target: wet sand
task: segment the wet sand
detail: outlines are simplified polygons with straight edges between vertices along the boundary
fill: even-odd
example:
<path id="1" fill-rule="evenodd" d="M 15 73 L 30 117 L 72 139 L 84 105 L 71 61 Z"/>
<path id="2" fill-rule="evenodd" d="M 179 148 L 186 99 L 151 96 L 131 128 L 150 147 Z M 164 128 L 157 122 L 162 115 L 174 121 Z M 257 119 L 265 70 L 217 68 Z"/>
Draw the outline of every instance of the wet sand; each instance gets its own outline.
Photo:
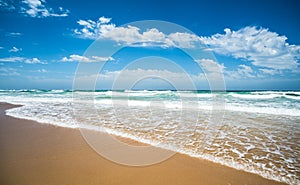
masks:
<path id="1" fill-rule="evenodd" d="M 110 161 L 104 158 L 94 151 L 85 141 L 81 135 L 79 130 L 52 126 L 53 125 L 42 124 L 31 121 L 13 118 L 5 115 L 5 110 L 16 106 L 13 105 L 0 103 L 0 184 L 28 184 L 32 185 L 37 184 L 74 184 L 129 185 L 165 184 L 180 185 L 245 185 L 276 185 L 281 183 L 263 178 L 258 175 L 245 172 L 207 161 L 190 157 L 186 155 L 178 154 L 163 162 L 154 165 L 143 167 L 133 167 L 121 165 Z M 141 145 L 126 138 L 126 142 L 132 144 Z M 103 141 L 108 141 L 104 138 Z M 100 137 L 107 137 L 104 135 Z"/>

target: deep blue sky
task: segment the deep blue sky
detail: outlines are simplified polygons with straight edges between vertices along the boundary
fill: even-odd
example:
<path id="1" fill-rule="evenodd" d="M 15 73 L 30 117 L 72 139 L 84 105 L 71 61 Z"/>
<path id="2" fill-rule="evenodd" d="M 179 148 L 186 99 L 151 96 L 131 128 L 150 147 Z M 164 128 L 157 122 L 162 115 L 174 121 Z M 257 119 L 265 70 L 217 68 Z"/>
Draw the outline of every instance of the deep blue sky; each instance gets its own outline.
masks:
<path id="1" fill-rule="evenodd" d="M 78 62 L 100 62 L 92 57 L 83 56 L 88 47 L 93 43 L 96 38 L 105 37 L 119 43 L 127 45 L 128 49 L 123 50 L 112 57 L 101 72 L 105 77 L 98 83 L 97 88 L 109 88 L 119 72 L 134 59 L 153 55 L 167 58 L 172 60 L 184 69 L 191 76 L 197 88 L 202 89 L 209 88 L 200 73 L 212 73 L 216 72 L 210 64 L 217 66 L 224 75 L 227 89 L 261 89 L 284 90 L 300 90 L 300 71 L 299 67 L 300 51 L 300 24 L 299 1 L 283 0 L 254 0 L 236 1 L 232 0 L 182 1 L 121 1 L 76 0 L 61 0 L 0 0 L 0 89 L 71 89 Z M 188 29 L 198 36 L 200 42 L 207 44 L 214 56 L 210 58 L 212 62 L 202 61 L 198 64 L 206 69 L 202 69 L 188 56 L 171 44 L 166 47 L 131 47 L 133 43 L 129 41 L 148 43 L 141 37 L 126 37 L 126 33 L 119 41 L 116 32 L 118 27 L 133 31 L 127 27 L 121 25 L 140 20 L 162 20 L 178 24 Z M 141 73 L 154 75 L 169 69 L 162 65 L 153 68 L 145 67 Z M 97 22 L 103 26 L 116 25 L 105 33 L 100 32 L 102 27 L 96 27 Z M 163 33 L 166 38 L 163 42 L 169 41 L 167 37 L 169 33 L 163 32 L 159 26 L 146 28 L 148 29 L 155 28 Z M 168 78 L 174 78 L 178 71 L 171 71 Z M 157 42 L 157 36 L 152 36 L 149 40 Z M 140 29 L 140 35 L 148 31 Z M 138 73 L 132 69 L 129 73 Z M 145 84 L 146 89 L 150 84 Z M 86 25 L 90 19 L 90 25 Z M 110 56 L 98 56 L 106 58 Z M 127 78 L 133 78 L 129 74 Z M 103 18 L 101 23 L 99 17 Z"/>

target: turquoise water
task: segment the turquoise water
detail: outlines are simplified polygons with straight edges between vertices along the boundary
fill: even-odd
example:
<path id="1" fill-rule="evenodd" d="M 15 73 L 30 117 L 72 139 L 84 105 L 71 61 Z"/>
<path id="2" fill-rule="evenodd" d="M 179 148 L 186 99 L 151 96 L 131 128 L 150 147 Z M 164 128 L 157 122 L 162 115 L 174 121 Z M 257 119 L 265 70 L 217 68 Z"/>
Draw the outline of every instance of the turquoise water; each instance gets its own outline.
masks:
<path id="1" fill-rule="evenodd" d="M 8 110 L 7 114 L 15 117 L 33 120 L 43 123 L 73 128 L 83 128 L 104 131 L 117 135 L 134 139 L 150 144 L 160 143 L 160 147 L 169 149 L 195 157 L 206 159 L 239 169 L 258 174 L 267 178 L 292 184 L 300 184 L 300 166 L 300 91 L 246 91 L 232 92 L 188 91 L 83 91 L 50 90 L 0 90 L 0 101 L 25 106 Z"/>

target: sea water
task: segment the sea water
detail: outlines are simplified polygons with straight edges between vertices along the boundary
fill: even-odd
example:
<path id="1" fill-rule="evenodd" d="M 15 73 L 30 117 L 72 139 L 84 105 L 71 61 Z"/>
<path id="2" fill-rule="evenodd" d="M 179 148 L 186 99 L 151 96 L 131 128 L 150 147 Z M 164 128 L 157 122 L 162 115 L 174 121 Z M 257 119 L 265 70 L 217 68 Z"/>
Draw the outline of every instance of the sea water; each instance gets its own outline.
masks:
<path id="1" fill-rule="evenodd" d="M 300 92 L 290 91 L 251 91 L 221 92 L 199 91 L 81 91 L 56 90 L 0 90 L 0 101 L 24 106 L 7 110 L 6 114 L 15 117 L 37 121 L 43 123 L 72 128 L 81 128 L 104 131 L 144 142 L 162 147 L 192 156 L 205 159 L 249 172 L 255 173 L 267 178 L 292 184 L 300 184 Z"/>

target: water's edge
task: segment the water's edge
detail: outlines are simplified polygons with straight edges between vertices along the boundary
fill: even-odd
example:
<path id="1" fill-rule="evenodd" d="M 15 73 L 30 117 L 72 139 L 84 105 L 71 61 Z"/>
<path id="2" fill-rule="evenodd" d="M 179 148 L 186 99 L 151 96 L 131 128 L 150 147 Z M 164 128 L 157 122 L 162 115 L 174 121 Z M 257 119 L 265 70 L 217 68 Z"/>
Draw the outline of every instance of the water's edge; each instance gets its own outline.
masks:
<path id="1" fill-rule="evenodd" d="M 163 147 L 159 145 L 153 145 L 153 143 L 145 140 L 139 140 L 135 137 L 130 137 L 129 138 L 127 134 L 123 134 L 116 132 L 106 132 L 105 129 L 92 129 L 88 127 L 74 127 L 70 125 L 62 124 L 53 124 L 45 122 L 40 122 L 42 121 L 33 118 L 18 116 L 9 113 L 8 110 L 17 109 L 26 106 L 26 105 L 8 103 L 5 104 L 9 104 L 17 106 L 17 107 L 10 108 L 5 110 L 5 115 L 11 117 L 20 119 L 33 121 L 39 124 L 43 124 L 46 126 L 52 126 L 70 129 L 83 129 L 100 132 L 105 133 L 116 136 L 134 140 L 135 141 L 146 144 L 166 150 L 174 151 L 174 152 L 182 154 L 187 156 L 190 157 L 208 161 L 216 164 L 221 165 L 232 168 L 233 169 L 239 170 L 257 175 L 266 179 L 273 180 L 279 182 L 288 183 L 277 178 L 272 178 L 268 175 L 266 175 L 249 170 L 241 168 L 236 168 L 238 167 L 230 165 L 220 162 L 222 161 L 216 161 L 211 158 L 203 156 L 191 154 L 182 150 L 175 150 L 174 148 L 168 147 L 167 146 Z"/>

